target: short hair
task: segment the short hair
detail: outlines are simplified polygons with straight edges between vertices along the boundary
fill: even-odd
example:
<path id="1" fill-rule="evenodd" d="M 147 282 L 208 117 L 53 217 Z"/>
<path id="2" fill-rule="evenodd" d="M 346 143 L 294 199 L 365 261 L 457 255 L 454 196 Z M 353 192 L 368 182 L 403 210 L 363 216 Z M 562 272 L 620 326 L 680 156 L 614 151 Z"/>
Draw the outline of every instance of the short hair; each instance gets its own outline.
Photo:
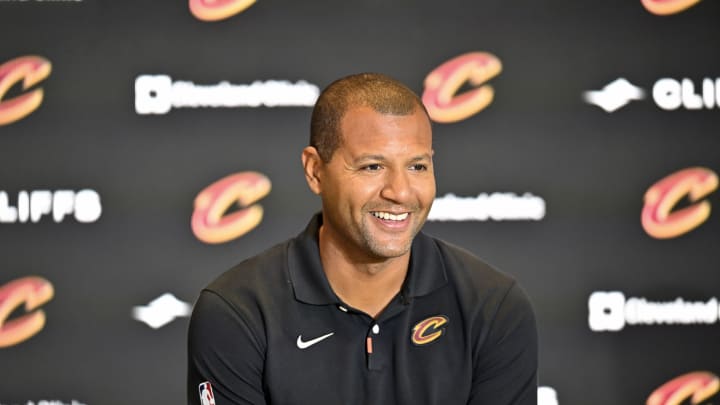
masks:
<path id="1" fill-rule="evenodd" d="M 410 89 L 400 82 L 388 76 L 377 73 L 361 73 L 348 76 L 335 81 L 326 87 L 319 96 L 312 113 L 310 129 L 310 145 L 316 149 L 321 159 L 325 162 L 329 162 L 342 141 L 341 122 L 345 114 L 349 109 L 359 107 L 370 107 L 375 111 L 383 114 L 398 115 L 411 115 L 420 107 L 428 115 L 425 107 L 419 97 Z"/>

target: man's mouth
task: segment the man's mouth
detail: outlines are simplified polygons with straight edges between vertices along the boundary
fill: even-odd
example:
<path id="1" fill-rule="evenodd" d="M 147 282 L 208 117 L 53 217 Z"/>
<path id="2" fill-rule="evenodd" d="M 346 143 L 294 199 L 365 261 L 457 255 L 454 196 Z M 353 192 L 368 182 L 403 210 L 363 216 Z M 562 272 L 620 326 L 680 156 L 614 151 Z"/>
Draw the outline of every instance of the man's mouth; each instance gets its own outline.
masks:
<path id="1" fill-rule="evenodd" d="M 394 214 L 387 212 L 374 211 L 370 213 L 377 218 L 385 220 L 396 221 L 402 221 L 408 218 L 409 213 Z"/>

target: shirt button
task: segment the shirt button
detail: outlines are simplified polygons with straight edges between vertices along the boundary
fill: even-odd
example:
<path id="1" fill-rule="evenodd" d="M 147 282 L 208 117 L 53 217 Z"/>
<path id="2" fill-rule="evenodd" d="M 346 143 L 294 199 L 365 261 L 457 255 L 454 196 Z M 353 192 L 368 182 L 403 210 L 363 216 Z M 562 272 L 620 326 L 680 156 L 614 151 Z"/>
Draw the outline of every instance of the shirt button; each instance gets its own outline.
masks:
<path id="1" fill-rule="evenodd" d="M 338 309 L 342 311 L 343 312 L 348 312 L 348 309 L 341 305 L 338 305 Z"/>
<path id="2" fill-rule="evenodd" d="M 375 334 L 379 334 L 380 329 L 379 326 L 380 325 L 375 324 L 372 328 L 372 332 Z"/>

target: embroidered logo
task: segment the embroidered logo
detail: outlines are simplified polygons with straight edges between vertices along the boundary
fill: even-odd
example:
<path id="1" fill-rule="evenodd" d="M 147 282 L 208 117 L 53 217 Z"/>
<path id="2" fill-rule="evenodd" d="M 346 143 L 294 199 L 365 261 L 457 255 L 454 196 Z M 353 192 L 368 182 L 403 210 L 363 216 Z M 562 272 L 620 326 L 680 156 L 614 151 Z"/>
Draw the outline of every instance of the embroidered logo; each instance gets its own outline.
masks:
<path id="1" fill-rule="evenodd" d="M 327 334 L 307 341 L 303 341 L 302 336 L 303 335 L 299 335 L 297 339 L 296 344 L 299 349 L 303 350 L 317 343 L 330 337 L 335 333 L 333 332 Z"/>
<path id="2" fill-rule="evenodd" d="M 200 400 L 202 405 L 215 405 L 215 399 L 213 391 L 210 382 L 207 381 L 199 384 L 199 392 Z"/>
<path id="3" fill-rule="evenodd" d="M 415 325 L 412 330 L 411 341 L 412 339 L 413 344 L 420 346 L 428 344 L 433 342 L 440 338 L 444 332 L 449 320 L 446 316 L 442 315 L 436 315 L 423 320 Z"/>

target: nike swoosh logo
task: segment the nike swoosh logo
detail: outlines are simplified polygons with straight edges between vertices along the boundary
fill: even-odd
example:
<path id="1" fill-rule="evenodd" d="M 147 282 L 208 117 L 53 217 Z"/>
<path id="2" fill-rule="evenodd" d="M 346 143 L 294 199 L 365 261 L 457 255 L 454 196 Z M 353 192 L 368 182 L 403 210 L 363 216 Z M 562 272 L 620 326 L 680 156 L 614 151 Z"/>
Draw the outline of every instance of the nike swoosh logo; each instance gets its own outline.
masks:
<path id="1" fill-rule="evenodd" d="M 319 342 L 328 338 L 334 334 L 334 332 L 332 332 L 325 335 L 316 338 L 311 340 L 305 341 L 302 340 L 302 335 L 299 335 L 296 342 L 298 348 L 301 349 L 305 349 Z"/>

